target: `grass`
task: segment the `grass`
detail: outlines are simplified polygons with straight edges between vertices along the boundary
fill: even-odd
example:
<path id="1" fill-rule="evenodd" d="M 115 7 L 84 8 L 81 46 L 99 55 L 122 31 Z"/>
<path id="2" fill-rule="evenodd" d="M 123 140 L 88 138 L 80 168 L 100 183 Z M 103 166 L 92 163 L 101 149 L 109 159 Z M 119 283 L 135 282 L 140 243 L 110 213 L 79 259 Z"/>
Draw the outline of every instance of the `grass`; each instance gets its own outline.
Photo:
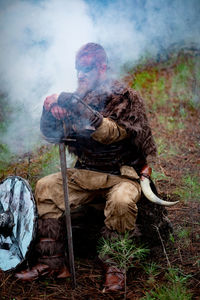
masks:
<path id="1" fill-rule="evenodd" d="M 155 68 L 151 70 L 151 72 L 147 71 L 143 71 L 136 74 L 133 81 L 132 88 L 136 89 L 138 91 L 142 94 L 145 89 L 145 98 L 147 102 L 148 103 L 152 103 L 151 108 L 151 110 L 155 111 L 158 107 L 162 107 L 165 106 L 166 102 L 167 102 L 168 96 L 166 92 L 166 78 L 162 76 L 159 76 L 159 69 Z"/>
<path id="2" fill-rule="evenodd" d="M 31 161 L 28 172 L 29 172 L 29 180 L 30 184 L 33 189 L 34 190 L 36 182 L 38 179 L 53 173 L 60 172 L 60 162 L 59 149 L 58 145 L 49 145 L 48 147 L 48 151 L 43 151 L 34 158 Z M 69 154 L 67 150 L 66 152 L 67 166 L 72 168 L 75 162 L 75 156 Z"/>
<path id="3" fill-rule="evenodd" d="M 4 172 L 4 170 L 6 170 L 10 164 L 13 158 L 13 156 L 8 147 L 6 144 L 0 144 L 0 174 Z"/>
<path id="4" fill-rule="evenodd" d="M 12 155 L 7 145 L 3 142 L 2 137 L 6 132 L 7 128 L 9 124 L 9 119 L 12 112 L 12 108 L 11 107 L 8 103 L 6 99 L 6 95 L 1 94 L 0 97 L 0 138 L 1 136 L 0 145 L 0 174 L 8 167 L 11 161 L 12 157 Z"/>
<path id="5" fill-rule="evenodd" d="M 50 174 L 61 171 L 60 170 L 60 163 L 59 154 L 59 150 L 57 145 L 52 145 L 51 149 L 47 152 L 43 154 L 41 162 L 41 169 L 40 176 L 43 177 Z"/>
<path id="6" fill-rule="evenodd" d="M 177 196 L 178 195 L 183 202 L 186 203 L 189 201 L 200 201 L 200 191 L 199 176 L 194 174 L 195 175 L 187 175 L 183 176 L 182 181 L 181 187 L 176 189 L 174 192 Z"/>
<path id="7" fill-rule="evenodd" d="M 160 114 L 157 116 L 158 120 L 159 123 L 162 124 L 166 131 L 169 132 L 173 133 L 174 132 L 185 129 L 185 125 L 183 119 L 183 111 L 185 111 L 183 107 L 183 109 L 180 113 L 181 117 L 181 119 L 180 120 L 180 115 L 178 118 L 173 116 L 167 116 Z M 186 113 L 185 116 L 186 118 Z"/>
<path id="8" fill-rule="evenodd" d="M 160 137 L 155 137 L 156 144 L 157 146 L 157 150 L 158 156 L 163 158 L 168 159 L 170 157 L 175 156 L 180 153 L 179 152 L 178 145 L 169 143 L 165 138 L 158 136 Z"/>
<path id="9" fill-rule="evenodd" d="M 165 279 L 167 282 L 162 285 L 155 284 L 155 285 L 154 289 L 149 292 L 146 293 L 145 297 L 141 298 L 144 300 L 158 300 L 156 299 L 163 300 L 190 300 L 192 299 L 192 295 L 188 289 L 186 284 L 189 276 L 186 276 L 180 273 L 181 272 L 177 269 L 168 269 L 168 272 L 165 273 Z"/>
<path id="10" fill-rule="evenodd" d="M 124 271 L 125 284 L 124 295 L 124 299 L 126 299 L 127 287 L 127 272 L 129 268 L 133 267 L 136 262 L 140 261 L 149 253 L 149 249 L 146 248 L 142 246 L 138 246 L 134 244 L 133 239 L 129 238 L 129 234 L 128 232 L 124 234 L 119 234 L 115 237 L 113 237 L 109 239 L 103 239 L 105 238 L 100 239 L 98 247 L 99 258 L 105 263 L 109 265 L 113 265 L 118 267 L 120 270 Z"/>
<path id="11" fill-rule="evenodd" d="M 185 109 L 183 108 L 183 104 L 186 104 L 188 108 L 195 109 L 200 106 L 199 96 L 200 88 L 200 63 L 198 59 L 194 57 L 189 57 L 181 56 L 175 61 L 172 59 L 168 61 L 166 67 L 166 62 L 161 62 L 159 66 L 155 65 L 145 70 L 143 66 L 137 68 L 134 77 L 132 84 L 132 88 L 138 90 L 145 98 L 149 110 L 155 112 L 161 108 L 165 107 L 173 112 L 174 107 L 179 109 L 180 112 L 177 111 L 179 116 L 186 117 L 187 113 Z M 164 74 L 163 71 L 164 67 L 166 70 L 168 67 L 168 72 Z M 170 99 L 174 99 L 173 104 L 171 103 Z"/>
<path id="12" fill-rule="evenodd" d="M 165 175 L 165 174 L 155 170 L 152 171 L 152 176 L 151 176 L 153 181 L 156 181 L 154 182 L 161 180 L 168 180 L 169 179 L 168 176 Z"/>
<path id="13" fill-rule="evenodd" d="M 157 276 L 161 273 L 161 269 L 156 263 L 152 262 L 144 265 L 143 266 L 145 272 L 148 276 L 147 282 L 146 282 L 148 286 L 152 286 L 152 287 L 156 284 L 156 280 Z"/>
<path id="14" fill-rule="evenodd" d="M 199 105 L 197 98 L 198 93 L 199 95 L 200 85 L 200 73 L 199 69 L 200 65 L 198 59 L 192 58 L 184 59 L 186 58 L 182 57 L 181 56 L 179 64 L 177 64 L 174 71 L 174 75 L 172 79 L 171 93 L 175 95 L 179 100 L 180 103 L 185 102 L 186 102 L 189 108 L 194 109 Z"/>
<path id="15" fill-rule="evenodd" d="M 130 267 L 134 266 L 134 263 L 138 260 L 140 260 L 144 258 L 149 251 L 149 250 L 142 246 L 136 246 L 133 242 L 133 240 L 129 238 L 129 234 L 125 233 L 124 235 L 120 234 L 116 237 L 114 237 L 110 239 L 106 239 L 102 238 L 99 243 L 98 250 L 100 259 L 105 260 L 105 256 L 106 258 L 106 262 L 112 265 L 113 264 L 118 266 L 118 268 L 123 269 L 127 271 Z"/>
<path id="16" fill-rule="evenodd" d="M 191 228 L 189 228 L 186 226 L 185 226 L 181 225 L 183 226 L 178 226 L 170 236 L 170 240 L 176 247 L 176 251 L 179 251 L 180 249 L 187 248 L 191 243 Z"/>

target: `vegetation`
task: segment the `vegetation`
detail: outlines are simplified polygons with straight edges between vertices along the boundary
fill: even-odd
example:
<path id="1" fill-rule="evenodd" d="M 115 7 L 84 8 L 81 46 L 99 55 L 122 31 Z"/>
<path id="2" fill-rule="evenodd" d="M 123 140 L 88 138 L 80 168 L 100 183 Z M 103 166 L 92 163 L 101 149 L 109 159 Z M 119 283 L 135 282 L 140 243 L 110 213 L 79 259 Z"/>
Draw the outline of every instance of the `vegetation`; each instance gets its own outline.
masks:
<path id="1" fill-rule="evenodd" d="M 167 282 L 162 285 L 159 285 L 155 283 L 154 289 L 147 293 L 145 297 L 141 299 L 146 300 L 158 300 L 156 299 L 163 300 L 189 300 L 193 299 L 191 294 L 188 290 L 186 286 L 186 283 L 188 279 L 188 276 L 182 275 L 179 270 L 173 269 L 169 269 L 165 274 L 165 275 Z M 158 275 L 156 274 L 154 273 L 153 277 L 154 276 Z"/>
<path id="2" fill-rule="evenodd" d="M 114 237 L 110 239 L 106 239 L 102 238 L 99 243 L 99 256 L 102 260 L 106 257 L 107 257 L 106 261 L 107 263 L 112 265 L 113 264 L 118 266 L 118 268 L 128 271 L 129 268 L 134 266 L 134 263 L 138 260 L 142 260 L 145 256 L 149 251 L 150 250 L 142 246 L 137 246 L 134 244 L 132 239 L 130 238 L 128 233 L 123 234 L 125 235 L 120 235 L 116 237 Z"/>
<path id="3" fill-rule="evenodd" d="M 118 236 L 107 239 L 102 238 L 99 243 L 99 255 L 100 259 L 107 263 L 107 264 L 116 266 L 121 270 L 125 271 L 125 290 L 124 299 L 126 299 L 127 282 L 127 278 L 126 275 L 129 268 L 134 267 L 137 261 L 141 261 L 146 255 L 149 251 L 150 250 L 142 246 L 135 245 L 133 241 L 134 240 L 129 237 L 129 233 L 125 233 L 124 235 L 118 235 Z"/>
<path id="4" fill-rule="evenodd" d="M 194 174 L 192 175 L 184 175 L 182 178 L 182 187 L 177 187 L 176 191 L 175 189 L 175 194 L 179 195 L 179 196 L 185 203 L 188 201 L 194 200 L 195 201 L 199 201 L 200 199 L 199 197 L 200 193 L 200 189 L 199 178 L 198 174 Z"/>

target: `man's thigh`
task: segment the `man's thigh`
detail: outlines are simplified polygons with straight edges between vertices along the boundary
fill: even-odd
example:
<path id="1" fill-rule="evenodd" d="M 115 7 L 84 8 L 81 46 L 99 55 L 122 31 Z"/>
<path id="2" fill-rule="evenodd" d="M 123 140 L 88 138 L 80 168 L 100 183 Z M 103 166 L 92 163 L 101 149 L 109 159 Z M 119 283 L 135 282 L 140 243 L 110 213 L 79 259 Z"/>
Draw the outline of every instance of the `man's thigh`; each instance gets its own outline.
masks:
<path id="1" fill-rule="evenodd" d="M 59 218 L 62 214 L 65 209 L 63 190 L 63 185 L 62 176 L 60 172 L 43 177 L 37 182 L 35 192 L 35 196 L 37 204 L 39 216 L 42 217 L 49 218 L 47 217 Z M 102 182 L 99 177 L 94 179 L 94 174 L 90 174 L 91 171 L 85 170 L 67 169 L 67 176 L 69 197 L 70 207 L 75 208 L 81 205 L 89 202 L 93 200 L 98 194 L 99 190 L 95 182 L 98 182 L 98 187 Z"/>
<path id="2" fill-rule="evenodd" d="M 92 201 L 95 198 L 100 195 L 106 195 L 109 189 L 113 187 L 121 182 L 133 182 L 132 180 L 124 178 L 123 176 L 112 175 L 110 174 L 87 170 L 71 168 L 67 170 L 67 176 L 69 196 L 70 207 L 74 208 Z M 35 193 L 39 216 L 52 217 L 60 217 L 65 209 L 64 199 L 63 192 L 63 187 L 62 176 L 60 172 L 45 176 L 37 182 Z"/>

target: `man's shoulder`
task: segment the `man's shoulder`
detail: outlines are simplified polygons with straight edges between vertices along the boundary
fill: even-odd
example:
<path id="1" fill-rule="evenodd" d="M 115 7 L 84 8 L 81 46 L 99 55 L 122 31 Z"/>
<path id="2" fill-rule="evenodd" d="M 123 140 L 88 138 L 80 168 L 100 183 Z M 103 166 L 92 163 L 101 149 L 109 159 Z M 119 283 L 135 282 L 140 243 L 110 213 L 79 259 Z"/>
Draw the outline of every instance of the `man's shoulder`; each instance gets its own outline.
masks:
<path id="1" fill-rule="evenodd" d="M 125 94 L 129 90 L 128 86 L 127 86 L 122 82 L 118 80 L 112 80 L 111 82 L 110 80 L 109 86 L 110 84 L 110 89 L 111 93 L 116 94 Z"/>
<path id="2" fill-rule="evenodd" d="M 144 104 L 143 98 L 141 97 L 140 93 L 126 84 L 120 81 L 116 80 L 112 82 L 110 89 L 112 96 L 112 97 L 116 98 L 116 97 L 121 99 L 120 101 L 123 99 L 129 99 L 129 102 L 131 102 L 133 106 L 134 105 L 138 105 L 138 104 L 143 106 Z"/>
<path id="3" fill-rule="evenodd" d="M 127 84 L 122 81 L 117 80 L 113 80 L 110 85 L 110 89 L 112 93 L 117 94 L 122 94 L 122 95 L 126 94 L 133 97 L 139 97 L 139 95 L 138 91 L 137 91 L 132 88 Z"/>

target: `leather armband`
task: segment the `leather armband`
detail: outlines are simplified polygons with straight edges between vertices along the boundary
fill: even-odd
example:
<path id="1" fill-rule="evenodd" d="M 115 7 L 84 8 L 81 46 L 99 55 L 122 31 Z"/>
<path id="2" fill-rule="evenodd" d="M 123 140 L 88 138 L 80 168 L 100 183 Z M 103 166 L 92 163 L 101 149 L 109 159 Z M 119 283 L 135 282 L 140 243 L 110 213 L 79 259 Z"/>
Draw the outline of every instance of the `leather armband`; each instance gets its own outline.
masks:
<path id="1" fill-rule="evenodd" d="M 58 96 L 57 102 L 60 107 L 67 108 L 69 100 L 70 99 L 72 95 L 71 93 L 63 92 Z"/>
<path id="2" fill-rule="evenodd" d="M 141 179 L 146 178 L 150 179 L 152 171 L 152 168 L 147 165 L 143 166 L 143 167 L 140 172 L 140 177 Z"/>

